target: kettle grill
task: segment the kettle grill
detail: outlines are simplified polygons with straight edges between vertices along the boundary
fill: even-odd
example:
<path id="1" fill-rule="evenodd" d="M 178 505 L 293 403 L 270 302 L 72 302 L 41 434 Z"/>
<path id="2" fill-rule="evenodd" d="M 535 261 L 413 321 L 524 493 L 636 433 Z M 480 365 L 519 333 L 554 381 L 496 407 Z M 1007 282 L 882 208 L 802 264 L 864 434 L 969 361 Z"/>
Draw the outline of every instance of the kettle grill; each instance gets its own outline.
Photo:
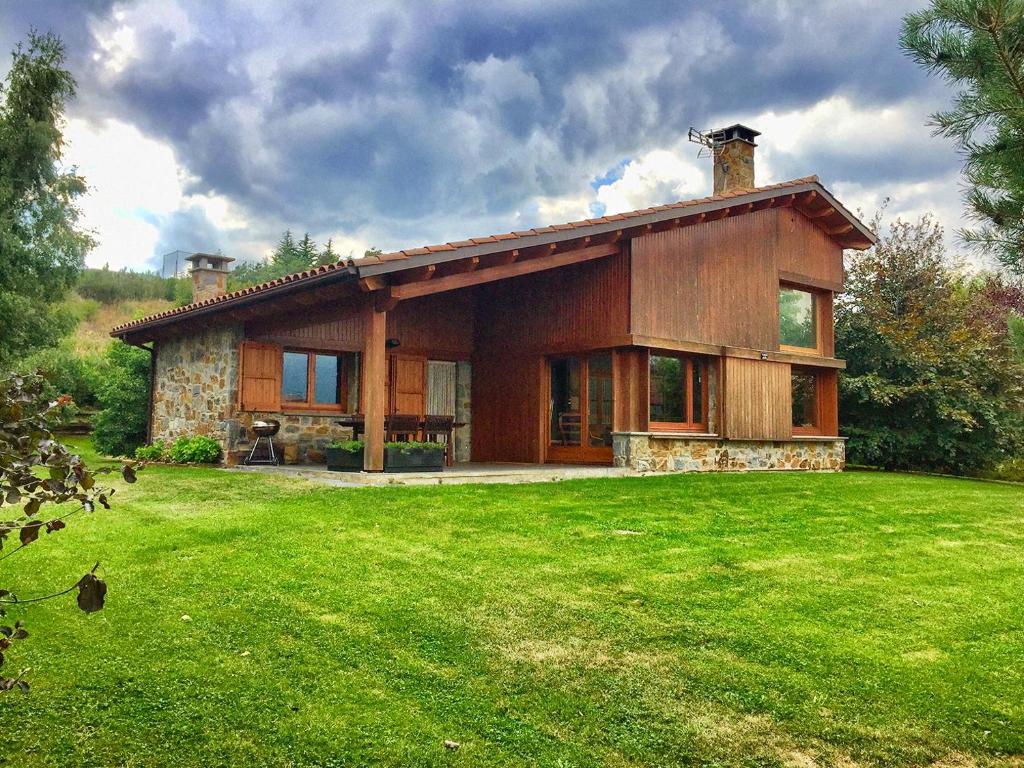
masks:
<path id="1" fill-rule="evenodd" d="M 248 465 L 276 465 L 280 463 L 276 455 L 272 439 L 278 432 L 280 428 L 280 422 L 273 420 L 261 420 L 252 422 L 251 428 L 253 433 L 258 436 L 249 453 L 244 463 Z M 257 453 L 264 442 L 266 447 L 263 457 L 257 459 Z"/>

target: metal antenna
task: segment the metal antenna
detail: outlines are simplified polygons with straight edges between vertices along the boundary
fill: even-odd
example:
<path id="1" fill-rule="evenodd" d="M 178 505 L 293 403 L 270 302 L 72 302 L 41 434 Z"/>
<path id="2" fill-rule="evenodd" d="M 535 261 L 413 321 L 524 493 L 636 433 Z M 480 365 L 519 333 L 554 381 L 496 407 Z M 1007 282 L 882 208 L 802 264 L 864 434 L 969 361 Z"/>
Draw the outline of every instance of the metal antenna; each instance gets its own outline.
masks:
<path id="1" fill-rule="evenodd" d="M 688 134 L 688 141 L 701 145 L 701 149 L 698 152 L 698 158 L 710 157 L 717 158 L 720 152 L 723 143 L 726 137 L 724 130 L 715 130 L 701 131 L 694 128 L 690 127 Z"/>

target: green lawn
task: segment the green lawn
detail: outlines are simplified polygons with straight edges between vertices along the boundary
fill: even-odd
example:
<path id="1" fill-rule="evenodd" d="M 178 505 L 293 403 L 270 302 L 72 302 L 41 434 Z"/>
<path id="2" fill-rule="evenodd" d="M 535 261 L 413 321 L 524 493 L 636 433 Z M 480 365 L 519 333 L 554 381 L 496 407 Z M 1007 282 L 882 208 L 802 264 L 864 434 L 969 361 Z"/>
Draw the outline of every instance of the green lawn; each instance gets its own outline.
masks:
<path id="1" fill-rule="evenodd" d="M 106 611 L 86 617 L 67 598 L 23 611 L 33 636 L 10 660 L 11 668 L 30 665 L 33 691 L 1 698 L 0 764 L 23 766 L 659 765 L 1019 765 L 1024 748 L 1024 487 L 971 481 L 864 473 L 837 475 L 749 474 L 585 481 L 551 485 L 341 489 L 216 470 L 149 467 L 136 485 L 119 489 L 114 510 L 88 516 L 3 563 L 0 581 L 27 596 L 62 587 L 100 559 L 110 589 Z"/>

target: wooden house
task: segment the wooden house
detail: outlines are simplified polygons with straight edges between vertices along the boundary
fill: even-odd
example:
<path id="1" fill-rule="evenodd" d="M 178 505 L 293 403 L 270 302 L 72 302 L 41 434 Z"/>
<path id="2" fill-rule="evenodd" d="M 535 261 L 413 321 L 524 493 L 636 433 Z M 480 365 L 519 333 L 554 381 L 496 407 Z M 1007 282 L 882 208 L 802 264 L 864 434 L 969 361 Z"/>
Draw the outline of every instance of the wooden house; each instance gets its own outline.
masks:
<path id="1" fill-rule="evenodd" d="M 220 439 L 230 461 L 252 443 L 251 421 L 273 417 L 283 424 L 277 439 L 291 460 L 316 463 L 331 440 L 348 436 L 354 413 L 365 428 L 365 471 L 382 470 L 386 423 L 391 415 L 449 415 L 456 423 L 454 454 L 457 461 L 612 464 L 642 471 L 778 468 L 839 469 L 844 465 L 843 441 L 838 437 L 837 372 L 845 363 L 834 356 L 832 299 L 843 287 L 843 248 L 867 249 L 875 237 L 813 177 L 762 187 L 753 186 L 754 130 L 735 125 L 717 134 L 714 196 L 570 223 L 419 248 L 325 266 L 232 293 L 225 292 L 227 258 L 194 255 L 195 303 L 117 327 L 111 334 L 152 351 L 151 433 L 154 440 L 201 432 Z"/>

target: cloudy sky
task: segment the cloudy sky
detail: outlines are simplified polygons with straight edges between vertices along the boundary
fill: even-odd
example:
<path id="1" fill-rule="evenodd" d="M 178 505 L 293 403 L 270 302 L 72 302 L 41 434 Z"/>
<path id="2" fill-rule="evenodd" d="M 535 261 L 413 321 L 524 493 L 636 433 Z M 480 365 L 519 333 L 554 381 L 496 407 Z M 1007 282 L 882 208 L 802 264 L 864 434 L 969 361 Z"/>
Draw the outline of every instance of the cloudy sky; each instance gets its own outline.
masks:
<path id="1" fill-rule="evenodd" d="M 925 0 L 770 0 L 720 3 L 564 0 L 436 3 L 141 0 L 137 2 L 0 0 L 0 47 L 11 49 L 32 26 L 62 35 L 80 90 L 68 113 L 66 159 L 85 175 L 92 191 L 82 207 L 100 242 L 89 264 L 149 269 L 169 250 L 216 250 L 245 260 L 264 256 L 285 228 L 333 242 L 340 254 L 359 254 L 370 245 L 390 250 L 600 215 L 710 194 L 710 165 L 685 138 L 689 127 L 714 128 L 741 121 L 760 131 L 756 181 L 767 184 L 814 173 L 850 207 L 870 213 L 888 196 L 892 213 L 910 216 L 933 210 L 950 230 L 960 225 L 959 161 L 949 143 L 931 136 L 926 117 L 949 100 L 947 89 L 903 57 L 896 42 L 902 15 Z"/>

